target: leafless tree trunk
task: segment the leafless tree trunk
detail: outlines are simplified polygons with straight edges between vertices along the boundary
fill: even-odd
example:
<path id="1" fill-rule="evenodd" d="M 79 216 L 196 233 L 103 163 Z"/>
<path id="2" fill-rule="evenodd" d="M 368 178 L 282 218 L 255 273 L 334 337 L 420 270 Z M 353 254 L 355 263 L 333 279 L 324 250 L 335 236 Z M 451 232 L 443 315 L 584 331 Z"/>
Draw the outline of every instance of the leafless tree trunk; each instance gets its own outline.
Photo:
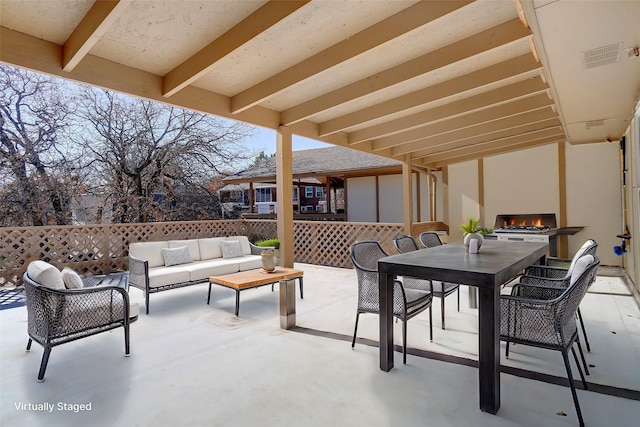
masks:
<path id="1" fill-rule="evenodd" d="M 3 200 L 1 211 L 2 225 L 25 225 L 68 224 L 71 218 L 69 206 L 70 192 L 68 171 L 63 168 L 65 164 L 65 148 L 61 142 L 68 123 L 69 103 L 61 101 L 59 85 L 51 78 L 24 70 L 7 66 L 0 66 L 0 167 L 3 179 L 0 194 Z"/>
<path id="2" fill-rule="evenodd" d="M 139 222 L 212 217 L 211 206 L 214 202 L 213 196 L 206 188 L 213 177 L 233 169 L 235 165 L 250 158 L 251 154 L 239 142 L 252 134 L 254 128 L 211 116 L 92 88 L 87 88 L 82 95 L 82 104 L 78 114 L 81 120 L 87 127 L 78 142 L 85 152 L 86 165 L 92 172 L 92 180 L 106 186 L 114 207 L 114 219 L 118 222 Z M 193 202 L 195 193 L 206 199 L 209 203 Z"/>

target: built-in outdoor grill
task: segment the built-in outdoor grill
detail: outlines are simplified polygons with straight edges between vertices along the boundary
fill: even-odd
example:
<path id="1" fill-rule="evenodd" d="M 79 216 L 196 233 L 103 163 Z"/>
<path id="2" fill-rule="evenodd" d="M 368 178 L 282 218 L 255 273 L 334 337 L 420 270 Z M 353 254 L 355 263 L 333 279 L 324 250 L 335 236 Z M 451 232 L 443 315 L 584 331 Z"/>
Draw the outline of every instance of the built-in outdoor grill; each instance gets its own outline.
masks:
<path id="1" fill-rule="evenodd" d="M 557 229 L 557 226 L 555 214 L 514 214 L 510 215 L 497 215 L 494 227 L 494 233 L 517 233 L 534 234 L 547 233 Z"/>
<path id="2" fill-rule="evenodd" d="M 549 243 L 551 253 L 556 252 L 556 242 L 557 226 L 555 214 L 502 214 L 496 216 L 494 227 L 494 235 L 497 240 L 544 242 Z"/>
<path id="3" fill-rule="evenodd" d="M 491 236 L 495 239 L 499 240 L 526 241 L 545 242 L 549 243 L 549 252 L 550 256 L 558 256 L 557 251 L 557 235 L 574 235 L 585 227 L 571 227 L 557 228 L 556 214 L 550 214 L 505 214 L 497 215 L 494 225 L 494 232 Z"/>

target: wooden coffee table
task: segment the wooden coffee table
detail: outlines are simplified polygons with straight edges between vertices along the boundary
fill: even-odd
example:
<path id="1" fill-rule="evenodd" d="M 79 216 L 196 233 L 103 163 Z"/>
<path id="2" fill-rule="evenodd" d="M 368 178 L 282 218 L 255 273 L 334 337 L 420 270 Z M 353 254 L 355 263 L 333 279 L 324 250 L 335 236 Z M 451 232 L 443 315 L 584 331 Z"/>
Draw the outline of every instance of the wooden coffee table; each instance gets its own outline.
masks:
<path id="1" fill-rule="evenodd" d="M 256 269 L 218 276 L 211 276 L 209 279 L 209 289 L 208 293 L 207 304 L 210 304 L 211 293 L 212 285 L 214 284 L 230 288 L 236 290 L 236 298 L 235 315 L 237 316 L 239 312 L 239 301 L 240 291 L 280 282 L 280 315 L 288 318 L 287 324 L 289 324 L 292 314 L 295 325 L 295 279 L 298 279 L 301 293 L 303 285 L 303 271 L 290 268 L 278 267 L 273 272 L 268 273 L 261 269 Z"/>

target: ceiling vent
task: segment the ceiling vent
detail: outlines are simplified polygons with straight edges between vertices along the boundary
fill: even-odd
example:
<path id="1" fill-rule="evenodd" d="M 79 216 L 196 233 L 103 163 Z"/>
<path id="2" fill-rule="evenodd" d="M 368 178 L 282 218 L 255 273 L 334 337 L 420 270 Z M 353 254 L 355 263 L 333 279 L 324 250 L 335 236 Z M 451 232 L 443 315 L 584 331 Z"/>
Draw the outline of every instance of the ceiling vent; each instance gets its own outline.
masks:
<path id="1" fill-rule="evenodd" d="M 585 70 L 620 62 L 623 42 L 616 43 L 592 49 L 584 52 L 583 65 Z"/>

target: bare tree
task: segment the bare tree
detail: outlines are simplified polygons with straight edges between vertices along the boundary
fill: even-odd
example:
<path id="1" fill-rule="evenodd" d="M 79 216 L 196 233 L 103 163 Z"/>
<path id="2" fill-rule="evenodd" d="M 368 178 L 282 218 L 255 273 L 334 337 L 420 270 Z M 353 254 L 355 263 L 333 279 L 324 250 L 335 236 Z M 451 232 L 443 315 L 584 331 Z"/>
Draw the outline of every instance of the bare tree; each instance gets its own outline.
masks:
<path id="1" fill-rule="evenodd" d="M 187 110 L 87 87 L 81 95 L 82 107 L 78 109 L 79 118 L 87 126 L 78 141 L 85 153 L 86 169 L 91 171 L 91 180 L 109 189 L 108 194 L 114 205 L 114 222 L 139 222 L 181 219 L 202 219 L 213 217 L 211 205 L 215 203 L 213 196 L 207 189 L 207 185 L 214 177 L 251 157 L 252 153 L 248 152 L 239 142 L 253 134 L 253 128 L 246 125 Z"/>
<path id="2" fill-rule="evenodd" d="M 69 123 L 70 104 L 68 100 L 63 100 L 60 83 L 49 77 L 18 68 L 0 65 L 0 180 L 0 195 L 3 201 L 0 209 L 1 225 L 26 225 L 67 224 L 71 218 L 69 207 L 70 194 L 74 192 L 75 178 L 65 168 L 65 147 L 62 142 Z"/>

